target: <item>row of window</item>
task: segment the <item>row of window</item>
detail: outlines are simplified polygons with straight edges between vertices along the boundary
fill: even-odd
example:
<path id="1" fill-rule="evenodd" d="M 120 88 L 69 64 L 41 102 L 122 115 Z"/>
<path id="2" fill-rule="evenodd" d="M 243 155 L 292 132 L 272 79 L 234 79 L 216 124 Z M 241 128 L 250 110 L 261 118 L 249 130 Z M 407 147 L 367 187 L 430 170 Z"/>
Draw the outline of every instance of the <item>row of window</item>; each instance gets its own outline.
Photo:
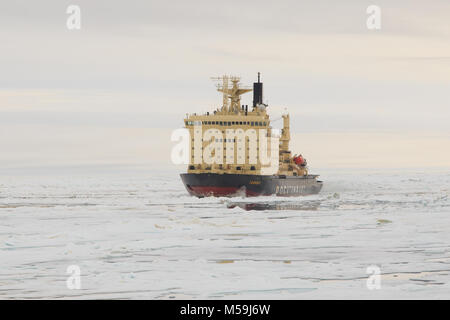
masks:
<path id="1" fill-rule="evenodd" d="M 236 139 L 215 139 L 215 142 L 236 142 Z"/>
<path id="2" fill-rule="evenodd" d="M 221 139 L 211 137 L 209 140 L 207 140 L 201 139 L 202 143 L 204 141 L 214 142 L 212 141 L 219 142 L 236 142 L 236 138 L 230 139 L 225 139 L 219 138 Z M 250 138 L 247 137 L 246 140 L 244 137 L 244 141 L 250 142 Z M 256 143 L 260 142 L 259 141 L 259 139 L 256 139 Z M 193 144 L 195 140 L 194 139 L 190 139 L 192 140 L 192 142 Z M 240 142 L 243 140 L 239 139 L 238 138 L 238 142 Z M 267 134 L 266 136 L 268 136 Z"/>
<path id="3" fill-rule="evenodd" d="M 195 166 L 191 165 L 189 167 L 190 170 L 194 170 L 196 169 Z M 255 166 L 251 166 L 250 169 L 251 170 L 253 171 L 256 170 Z M 237 165 L 236 170 L 242 170 L 242 169 L 239 165 L 238 167 Z M 211 170 L 211 167 L 207 167 L 205 168 L 203 169 L 205 170 Z M 223 168 L 222 165 L 219 165 L 219 169 L 222 169 Z M 201 169 L 201 168 L 199 165 L 197 169 Z"/>
<path id="4" fill-rule="evenodd" d="M 207 125 L 216 125 L 225 126 L 240 125 L 261 126 L 266 126 L 266 122 L 259 122 L 239 121 L 186 121 L 186 126 Z"/>

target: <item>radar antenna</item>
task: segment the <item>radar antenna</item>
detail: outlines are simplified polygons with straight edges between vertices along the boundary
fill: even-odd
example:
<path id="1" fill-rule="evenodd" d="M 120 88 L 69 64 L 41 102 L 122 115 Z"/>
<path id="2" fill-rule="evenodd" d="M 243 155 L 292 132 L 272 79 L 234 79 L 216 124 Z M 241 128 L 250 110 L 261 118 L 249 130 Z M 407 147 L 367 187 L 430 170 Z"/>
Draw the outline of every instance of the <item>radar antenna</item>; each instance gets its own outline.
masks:
<path id="1" fill-rule="evenodd" d="M 240 77 L 234 76 L 229 76 L 225 75 L 221 77 L 215 77 L 211 79 L 219 82 L 216 85 L 218 91 L 223 93 L 223 102 L 222 111 L 235 113 L 239 112 L 240 108 L 240 95 L 252 91 L 250 88 L 241 86 L 239 82 L 240 82 Z"/>

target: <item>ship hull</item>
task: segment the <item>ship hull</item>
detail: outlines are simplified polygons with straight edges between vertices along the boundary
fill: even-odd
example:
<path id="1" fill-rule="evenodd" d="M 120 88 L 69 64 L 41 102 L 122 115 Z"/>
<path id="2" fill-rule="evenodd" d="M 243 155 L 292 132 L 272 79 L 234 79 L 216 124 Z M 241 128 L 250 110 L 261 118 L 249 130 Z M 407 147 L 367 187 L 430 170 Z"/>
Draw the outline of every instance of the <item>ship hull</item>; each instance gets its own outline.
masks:
<path id="1" fill-rule="evenodd" d="M 315 194 L 319 193 L 322 187 L 322 182 L 317 180 L 317 175 L 295 176 L 259 175 L 231 174 L 201 173 L 197 174 L 193 173 L 185 173 L 180 175 L 183 182 L 189 194 L 199 197 L 214 196 L 218 197 L 247 196 L 267 196 L 271 195 L 282 196 L 299 196 Z"/>

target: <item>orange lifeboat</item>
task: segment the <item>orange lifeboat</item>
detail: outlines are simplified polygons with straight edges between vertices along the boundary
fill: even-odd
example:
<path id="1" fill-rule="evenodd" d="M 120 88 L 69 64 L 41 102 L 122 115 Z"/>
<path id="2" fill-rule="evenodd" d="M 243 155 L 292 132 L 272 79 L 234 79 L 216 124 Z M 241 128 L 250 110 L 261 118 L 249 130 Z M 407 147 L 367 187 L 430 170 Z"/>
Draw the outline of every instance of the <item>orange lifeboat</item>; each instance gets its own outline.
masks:
<path id="1" fill-rule="evenodd" d="M 305 164 L 305 159 L 301 156 L 303 155 L 298 155 L 300 156 L 295 156 L 293 159 L 296 165 L 297 165 L 301 166 Z"/>

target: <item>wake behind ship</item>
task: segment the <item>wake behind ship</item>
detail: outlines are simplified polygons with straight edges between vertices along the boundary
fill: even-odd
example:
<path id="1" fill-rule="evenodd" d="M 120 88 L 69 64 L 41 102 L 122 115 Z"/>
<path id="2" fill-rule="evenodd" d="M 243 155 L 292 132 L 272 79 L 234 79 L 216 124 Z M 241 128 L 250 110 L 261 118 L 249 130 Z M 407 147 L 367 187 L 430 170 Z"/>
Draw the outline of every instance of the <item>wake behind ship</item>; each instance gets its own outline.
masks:
<path id="1" fill-rule="evenodd" d="M 300 155 L 292 155 L 289 149 L 290 134 L 289 125 L 289 114 L 283 115 L 283 127 L 281 134 L 277 134 L 270 124 L 270 118 L 267 112 L 268 105 L 263 103 L 263 86 L 258 72 L 258 82 L 253 84 L 253 106 L 249 112 L 248 105 L 240 105 L 240 95 L 252 91 L 252 89 L 240 86 L 240 78 L 225 76 L 216 79 L 222 81 L 217 86 L 218 91 L 223 93 L 223 106 L 210 113 L 199 115 L 195 114 L 187 115 L 185 125 L 190 134 L 190 157 L 187 173 L 181 174 L 181 178 L 187 190 L 191 195 L 199 197 L 212 196 L 266 196 L 270 195 L 285 196 L 295 196 L 315 194 L 319 193 L 322 187 L 322 182 L 317 180 L 318 175 L 309 175 L 306 160 Z"/>

